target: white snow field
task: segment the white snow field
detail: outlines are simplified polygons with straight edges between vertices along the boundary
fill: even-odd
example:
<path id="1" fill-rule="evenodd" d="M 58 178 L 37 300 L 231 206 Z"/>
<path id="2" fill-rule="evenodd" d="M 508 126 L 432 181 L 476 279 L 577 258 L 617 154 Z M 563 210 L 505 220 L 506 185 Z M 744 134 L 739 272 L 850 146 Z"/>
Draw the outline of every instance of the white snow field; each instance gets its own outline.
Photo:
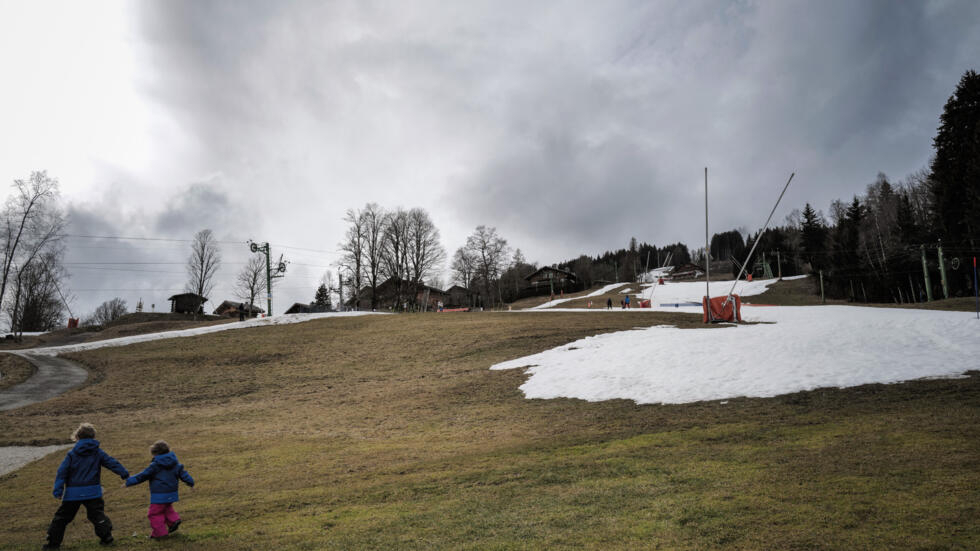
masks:
<path id="1" fill-rule="evenodd" d="M 304 322 L 316 319 L 338 317 L 349 317 L 367 315 L 385 315 L 384 313 L 360 311 L 340 312 L 278 315 L 264 318 L 256 318 L 240 322 L 232 322 L 224 324 L 180 330 L 144 334 L 69 345 L 28 349 L 20 351 L 34 355 L 55 355 L 66 353 L 110 347 L 123 346 L 136 343 L 183 337 L 188 337 L 230 330 L 275 325 L 284 325 Z"/>
<path id="2" fill-rule="evenodd" d="M 652 303 L 656 305 L 697 302 L 699 309 L 705 292 L 705 281 L 693 281 L 675 282 L 667 281 L 663 286 L 655 283 L 643 285 L 644 289 L 637 295 L 643 299 L 651 299 Z M 761 294 L 765 292 L 769 286 L 777 282 L 777 279 L 756 280 L 750 281 L 740 280 L 735 286 L 734 293 L 742 297 L 747 297 Z M 712 296 L 726 296 L 732 288 L 734 280 L 725 281 L 711 281 L 710 288 Z"/>
<path id="3" fill-rule="evenodd" d="M 980 324 L 973 313 L 842 306 L 813 306 L 805 307 L 747 307 L 742 310 L 743 319 L 776 323 L 717 328 L 685 329 L 663 326 L 593 336 L 541 353 L 496 364 L 491 370 L 529 367 L 530 378 L 520 387 L 527 398 L 576 398 L 592 401 L 627 398 L 642 404 L 674 404 L 739 397 L 767 397 L 824 387 L 847 387 L 873 383 L 893 383 L 922 378 L 953 377 L 980 366 Z"/>
<path id="4" fill-rule="evenodd" d="M 567 298 L 563 298 L 555 299 L 540 305 L 531 308 L 528 310 L 537 310 L 546 309 L 565 302 L 582 298 L 586 298 L 598 296 L 605 294 L 619 287 L 627 285 L 627 283 L 620 282 L 608 285 L 601 288 L 588 294 L 583 297 L 579 296 Z"/>
<path id="5" fill-rule="evenodd" d="M 676 282 L 666 281 L 663 286 L 656 283 L 641 284 L 642 291 L 630 291 L 631 295 L 643 300 L 650 299 L 653 309 L 665 309 L 676 310 L 679 304 L 680 311 L 701 311 L 702 298 L 705 293 L 705 281 L 692 281 Z M 777 279 L 747 281 L 741 280 L 736 284 L 734 293 L 744 298 L 764 293 Z M 726 281 L 711 281 L 710 288 L 712 296 L 728 295 L 735 280 Z M 537 311 L 569 311 L 569 309 L 553 308 L 563 303 L 583 297 L 556 299 L 529 309 Z M 626 287 L 630 283 L 615 283 L 604 287 L 585 296 L 587 297 L 600 296 L 620 287 Z M 649 311 L 649 309 L 640 309 L 635 306 L 629 310 L 620 310 L 617 305 L 617 311 Z M 808 276 L 795 276 L 791 279 L 797 279 Z M 604 311 L 594 307 L 591 311 Z"/>

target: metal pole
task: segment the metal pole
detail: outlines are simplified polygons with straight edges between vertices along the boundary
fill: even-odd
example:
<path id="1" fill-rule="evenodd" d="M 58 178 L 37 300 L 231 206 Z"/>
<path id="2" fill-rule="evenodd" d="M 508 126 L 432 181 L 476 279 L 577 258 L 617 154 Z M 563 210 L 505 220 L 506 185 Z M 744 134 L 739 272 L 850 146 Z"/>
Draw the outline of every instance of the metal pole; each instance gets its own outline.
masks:
<path id="1" fill-rule="evenodd" d="M 706 242 L 705 251 L 706 285 L 706 296 L 708 304 L 709 319 L 711 314 L 710 303 L 710 253 L 709 244 L 708 211 L 708 168 L 705 166 L 705 244 Z"/>
<path id="2" fill-rule="evenodd" d="M 819 270 L 819 274 L 821 293 L 821 300 L 824 305 L 825 303 L 824 288 L 823 279 L 823 275 L 822 270 Z"/>
<path id="3" fill-rule="evenodd" d="M 977 264 L 977 260 L 975 256 L 973 257 L 974 277 L 974 285 L 976 305 L 977 315 L 977 319 L 980 319 L 980 292 L 978 292 L 978 287 Z"/>
<path id="4" fill-rule="evenodd" d="M 265 244 L 263 249 L 266 256 L 267 264 L 267 298 L 268 316 L 272 316 L 272 280 L 271 273 L 270 250 L 270 246 L 268 242 Z"/>
<path id="5" fill-rule="evenodd" d="M 759 238 L 755 242 L 746 259 L 728 294 L 725 301 L 726 306 L 732 294 L 737 283 L 748 264 L 748 261 L 751 257 L 770 221 L 787 188 L 795 175 L 795 173 L 791 173 L 791 174 L 773 208 L 771 211 L 767 220 L 759 234 Z"/>
<path id="6" fill-rule="evenodd" d="M 782 280 L 781 263 L 781 259 L 780 252 L 778 249 L 776 252 L 777 256 L 778 274 L 779 281 L 780 280 Z"/>
<path id="7" fill-rule="evenodd" d="M 926 255 L 924 245 L 920 245 L 921 254 L 923 271 L 926 290 L 926 297 L 928 302 L 931 302 L 933 299 L 930 279 L 928 270 L 927 265 Z"/>
<path id="8" fill-rule="evenodd" d="M 943 250 L 942 252 L 941 240 L 938 246 L 938 257 L 941 279 L 942 286 L 943 290 L 944 299 L 948 299 L 949 297 L 947 279 L 944 263 Z"/>

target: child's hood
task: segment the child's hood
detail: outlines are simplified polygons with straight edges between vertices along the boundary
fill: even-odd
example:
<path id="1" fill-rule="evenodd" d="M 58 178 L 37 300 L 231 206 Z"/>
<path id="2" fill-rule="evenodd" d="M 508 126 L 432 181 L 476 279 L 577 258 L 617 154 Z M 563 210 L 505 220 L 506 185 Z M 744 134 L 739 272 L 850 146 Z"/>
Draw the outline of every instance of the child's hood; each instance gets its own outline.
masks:
<path id="1" fill-rule="evenodd" d="M 97 453 L 100 443 L 94 439 L 81 439 L 74 445 L 73 452 L 84 457 L 90 455 Z"/>
<path id="2" fill-rule="evenodd" d="M 161 467 L 168 469 L 178 464 L 177 456 L 172 452 L 168 452 L 168 453 L 155 456 L 152 462 L 156 464 Z"/>

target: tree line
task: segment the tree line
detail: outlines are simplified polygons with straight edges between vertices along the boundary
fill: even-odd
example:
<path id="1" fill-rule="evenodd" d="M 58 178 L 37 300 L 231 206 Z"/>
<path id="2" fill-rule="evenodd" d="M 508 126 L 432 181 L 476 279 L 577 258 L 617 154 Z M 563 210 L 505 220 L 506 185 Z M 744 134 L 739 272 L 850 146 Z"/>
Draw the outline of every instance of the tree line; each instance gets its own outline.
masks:
<path id="1" fill-rule="evenodd" d="M 974 291 L 972 259 L 980 254 L 980 76 L 972 70 L 965 73 L 945 106 L 933 144 L 935 153 L 929 165 L 896 182 L 882 172 L 860 193 L 848 200 L 834 200 L 827 216 L 809 204 L 791 213 L 782 226 L 748 236 L 743 243 L 737 230 L 715 235 L 711 242 L 711 258 L 718 260 L 730 254 L 739 259 L 758 240 L 759 245 L 749 263 L 756 270 L 771 264 L 770 271 L 778 270 L 773 252 L 779 251 L 784 276 L 799 273 L 823 274 L 825 291 L 832 297 L 864 302 L 919 302 L 927 299 L 973 295 Z"/>

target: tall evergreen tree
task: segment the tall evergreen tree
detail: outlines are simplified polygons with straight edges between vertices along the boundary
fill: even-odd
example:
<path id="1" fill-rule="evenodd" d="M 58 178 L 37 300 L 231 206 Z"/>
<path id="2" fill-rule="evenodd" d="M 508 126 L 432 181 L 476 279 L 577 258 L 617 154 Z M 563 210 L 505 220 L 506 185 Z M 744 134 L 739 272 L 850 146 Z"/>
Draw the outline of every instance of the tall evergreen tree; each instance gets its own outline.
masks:
<path id="1" fill-rule="evenodd" d="M 815 211 L 809 203 L 806 203 L 802 215 L 803 219 L 801 228 L 804 259 L 810 264 L 813 269 L 819 269 L 824 264 L 821 260 L 826 248 L 826 228 L 822 215 Z"/>
<path id="2" fill-rule="evenodd" d="M 331 308 L 331 302 L 329 292 L 325 284 L 321 283 L 319 287 L 316 292 L 314 302 L 315 306 L 325 308 Z"/>
<path id="3" fill-rule="evenodd" d="M 946 103 L 934 144 L 936 155 L 932 163 L 931 183 L 934 223 L 942 232 L 945 240 L 954 243 L 969 242 L 973 248 L 980 244 L 980 222 L 976 221 L 980 213 L 980 76 L 971 69 L 963 75 L 954 93 Z"/>

